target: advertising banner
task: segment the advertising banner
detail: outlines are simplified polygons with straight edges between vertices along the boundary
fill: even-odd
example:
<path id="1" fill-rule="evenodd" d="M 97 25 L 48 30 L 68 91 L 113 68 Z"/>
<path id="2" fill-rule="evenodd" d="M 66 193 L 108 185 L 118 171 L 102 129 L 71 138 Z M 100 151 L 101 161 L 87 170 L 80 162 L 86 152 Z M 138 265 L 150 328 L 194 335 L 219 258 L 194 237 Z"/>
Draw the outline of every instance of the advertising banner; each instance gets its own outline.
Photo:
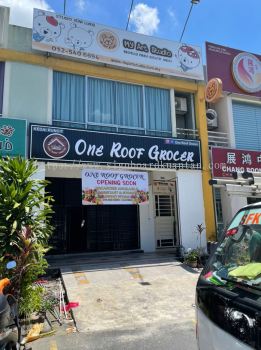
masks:
<path id="1" fill-rule="evenodd" d="M 196 140 L 186 140 L 170 138 L 162 138 L 117 134 L 100 132 L 96 132 L 79 129 L 63 128 L 30 124 L 30 158 L 41 160 L 71 162 L 81 162 L 115 164 L 119 163 L 124 164 L 141 164 L 149 166 L 176 168 L 174 167 L 200 169 L 201 167 L 200 142 Z"/>
<path id="2" fill-rule="evenodd" d="M 157 38 L 105 26 L 86 20 L 79 19 L 38 9 L 34 9 L 32 40 L 32 48 L 46 52 L 102 63 L 138 70 L 147 71 L 154 73 L 189 78 L 199 80 L 204 80 L 201 49 L 199 47 Z"/>
<path id="3" fill-rule="evenodd" d="M 0 157 L 4 156 L 8 156 L 13 157 L 19 156 L 26 157 L 26 120 L 19 119 L 5 118 L 0 118 Z"/>
<path id="4" fill-rule="evenodd" d="M 207 42 L 206 45 L 207 69 L 207 74 L 208 80 L 215 78 L 220 78 L 222 81 L 224 91 L 229 92 L 261 97 L 261 56 L 248 53 L 227 47 Z"/>
<path id="5" fill-rule="evenodd" d="M 261 172 L 261 151 L 255 151 L 232 149 L 223 149 L 225 148 L 212 147 L 212 171 L 213 177 L 219 178 L 226 177 L 232 177 L 232 173 L 235 172 L 242 173 L 246 171 L 249 172 Z"/>
<path id="6" fill-rule="evenodd" d="M 118 204 L 141 204 L 148 203 L 149 196 L 148 181 L 148 174 L 144 172 L 135 172 L 103 170 L 83 169 L 82 172 L 82 204 L 85 205 Z"/>

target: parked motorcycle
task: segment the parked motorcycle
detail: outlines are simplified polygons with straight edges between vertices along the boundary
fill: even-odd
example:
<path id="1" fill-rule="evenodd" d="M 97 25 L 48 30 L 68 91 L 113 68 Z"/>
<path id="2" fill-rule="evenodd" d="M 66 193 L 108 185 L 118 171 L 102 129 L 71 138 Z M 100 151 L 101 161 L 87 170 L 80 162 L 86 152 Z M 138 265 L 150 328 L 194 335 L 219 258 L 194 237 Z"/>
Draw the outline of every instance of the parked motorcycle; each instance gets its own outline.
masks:
<path id="1" fill-rule="evenodd" d="M 12 281 L 7 278 L 3 278 L 0 282 L 0 350 L 16 350 L 20 349 L 21 333 L 21 327 L 19 322 L 18 307 L 17 299 L 15 297 L 10 291 L 12 286 Z M 7 263 L 6 267 L 8 270 L 12 269 L 16 267 L 16 262 L 12 261 Z"/>

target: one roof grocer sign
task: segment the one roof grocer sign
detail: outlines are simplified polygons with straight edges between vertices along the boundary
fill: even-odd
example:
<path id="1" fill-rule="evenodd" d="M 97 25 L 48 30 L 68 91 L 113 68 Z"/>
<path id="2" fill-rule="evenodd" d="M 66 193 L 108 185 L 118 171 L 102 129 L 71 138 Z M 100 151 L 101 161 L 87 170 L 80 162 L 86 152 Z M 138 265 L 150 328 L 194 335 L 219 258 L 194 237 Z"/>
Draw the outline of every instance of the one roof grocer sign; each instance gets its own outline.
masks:
<path id="1" fill-rule="evenodd" d="M 157 38 L 122 30 L 105 26 L 86 20 L 79 19 L 38 9 L 34 9 L 34 13 L 32 39 L 32 45 L 33 49 L 76 58 L 123 67 L 131 69 L 144 71 L 199 80 L 204 80 L 201 49 L 199 47 Z"/>
<path id="2" fill-rule="evenodd" d="M 0 118 L 0 157 L 10 156 L 11 157 L 20 156 L 25 157 L 26 153 L 26 120 L 19 119 L 5 118 Z"/>
<path id="3" fill-rule="evenodd" d="M 119 165 L 123 164 L 130 165 L 139 165 L 139 167 L 168 168 L 201 169 L 200 142 L 196 140 L 186 140 L 171 138 L 161 138 L 118 134 L 98 132 L 77 129 L 53 127 L 42 125 L 30 125 L 30 157 L 39 160 L 61 162 L 71 162 L 94 163 L 114 165 Z"/>

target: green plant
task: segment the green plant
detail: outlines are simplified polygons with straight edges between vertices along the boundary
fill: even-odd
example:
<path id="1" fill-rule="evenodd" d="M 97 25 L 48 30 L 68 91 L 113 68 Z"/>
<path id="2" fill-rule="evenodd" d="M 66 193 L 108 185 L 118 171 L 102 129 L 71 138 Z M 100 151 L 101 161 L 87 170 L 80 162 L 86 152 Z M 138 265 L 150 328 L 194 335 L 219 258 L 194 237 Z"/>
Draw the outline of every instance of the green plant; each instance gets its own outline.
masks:
<path id="1" fill-rule="evenodd" d="M 41 286 L 29 284 L 28 285 L 24 285 L 23 291 L 21 292 L 21 296 L 19 304 L 19 313 L 22 315 L 31 315 L 32 313 L 41 311 L 42 307 L 42 301 L 44 293 L 44 289 Z"/>
<path id="2" fill-rule="evenodd" d="M 200 257 L 199 251 L 195 249 L 193 250 L 192 250 L 185 254 L 185 260 L 184 258 L 185 263 L 188 263 L 197 262 Z"/>
<path id="3" fill-rule="evenodd" d="M 33 176 L 37 170 L 37 165 L 35 161 L 27 160 L 18 157 L 12 159 L 8 158 L 4 159 L 0 159 L 0 175 L 1 179 L 0 186 L 0 257 L 0 271 L 3 271 L 6 261 L 11 259 L 16 261 L 17 267 L 9 273 L 16 276 L 14 283 L 14 289 L 21 305 L 22 309 L 26 308 L 26 304 L 25 300 L 30 301 L 30 296 L 33 301 L 36 294 L 32 287 L 32 283 L 36 280 L 39 275 L 44 273 L 47 263 L 44 258 L 44 254 L 48 248 L 48 239 L 52 232 L 52 227 L 50 223 L 52 211 L 51 204 L 52 198 L 44 192 L 47 181 L 34 179 Z"/>
<path id="4" fill-rule="evenodd" d="M 200 254 L 203 254 L 202 245 L 202 234 L 205 229 L 205 226 L 204 228 L 202 222 L 200 225 L 199 223 L 196 227 L 197 232 L 199 237 L 199 246 Z"/>

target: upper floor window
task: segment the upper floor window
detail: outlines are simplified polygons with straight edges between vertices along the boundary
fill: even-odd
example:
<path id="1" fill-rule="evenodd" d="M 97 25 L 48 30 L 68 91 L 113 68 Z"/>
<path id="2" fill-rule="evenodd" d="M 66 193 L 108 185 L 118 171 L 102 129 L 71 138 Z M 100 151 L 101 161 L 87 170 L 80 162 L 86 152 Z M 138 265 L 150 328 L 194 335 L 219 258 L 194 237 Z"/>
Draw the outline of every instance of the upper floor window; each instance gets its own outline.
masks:
<path id="1" fill-rule="evenodd" d="M 109 80 L 88 77 L 66 73 L 53 72 L 53 121 L 55 125 L 85 128 L 96 130 L 114 131 L 127 133 L 144 134 L 159 136 L 172 136 L 171 121 L 170 96 L 170 91 L 166 89 L 161 89 Z"/>
<path id="2" fill-rule="evenodd" d="M 5 64 L 4 62 L 0 62 L 0 116 L 2 113 L 3 101 L 3 97 L 4 81 L 4 74 Z"/>

